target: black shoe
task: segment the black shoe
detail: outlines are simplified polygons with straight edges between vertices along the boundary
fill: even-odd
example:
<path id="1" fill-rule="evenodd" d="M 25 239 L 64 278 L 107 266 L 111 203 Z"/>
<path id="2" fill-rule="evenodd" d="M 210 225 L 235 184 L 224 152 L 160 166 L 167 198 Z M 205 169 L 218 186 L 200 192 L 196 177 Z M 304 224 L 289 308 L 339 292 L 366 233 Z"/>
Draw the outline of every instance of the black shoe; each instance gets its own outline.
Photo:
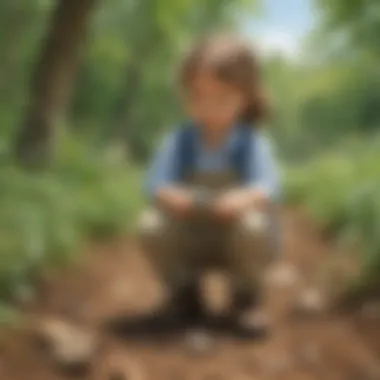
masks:
<path id="1" fill-rule="evenodd" d="M 172 296 L 169 301 L 169 307 L 172 311 L 173 316 L 183 323 L 190 325 L 197 325 L 201 320 L 203 316 L 203 308 L 201 291 L 198 283 L 194 282 L 174 291 L 175 292 Z"/>
<path id="2" fill-rule="evenodd" d="M 113 334 L 126 337 L 140 337 L 142 336 L 152 338 L 153 336 L 166 338 L 172 334 L 177 334 L 178 332 L 188 328 L 198 328 L 201 319 L 203 315 L 203 311 L 200 288 L 197 284 L 191 284 L 174 290 L 169 300 L 160 307 L 143 316 L 131 317 L 132 318 L 123 316 L 107 323 L 107 326 Z"/>

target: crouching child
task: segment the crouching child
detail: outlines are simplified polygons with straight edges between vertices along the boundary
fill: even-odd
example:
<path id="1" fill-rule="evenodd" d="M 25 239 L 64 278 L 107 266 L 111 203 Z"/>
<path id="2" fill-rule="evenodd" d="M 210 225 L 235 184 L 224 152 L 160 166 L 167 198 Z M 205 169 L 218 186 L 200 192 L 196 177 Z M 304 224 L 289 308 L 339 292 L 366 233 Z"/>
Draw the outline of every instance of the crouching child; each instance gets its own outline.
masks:
<path id="1" fill-rule="evenodd" d="M 248 337 L 265 327 L 256 316 L 261 314 L 263 278 L 267 267 L 273 258 L 278 238 L 275 226 L 276 203 L 279 190 L 279 180 L 270 142 L 259 129 L 267 114 L 267 108 L 263 98 L 258 67 L 255 56 L 248 45 L 231 36 L 214 35 L 206 38 L 194 47 L 185 59 L 180 74 L 183 103 L 188 116 L 187 120 L 170 133 L 154 159 L 148 172 L 146 189 L 150 204 L 140 217 L 140 236 L 145 252 L 165 283 L 170 294 L 168 307 L 176 318 L 196 323 L 203 311 L 198 279 L 209 269 L 219 268 L 229 275 L 233 289 L 233 296 L 230 316 L 239 331 Z"/>

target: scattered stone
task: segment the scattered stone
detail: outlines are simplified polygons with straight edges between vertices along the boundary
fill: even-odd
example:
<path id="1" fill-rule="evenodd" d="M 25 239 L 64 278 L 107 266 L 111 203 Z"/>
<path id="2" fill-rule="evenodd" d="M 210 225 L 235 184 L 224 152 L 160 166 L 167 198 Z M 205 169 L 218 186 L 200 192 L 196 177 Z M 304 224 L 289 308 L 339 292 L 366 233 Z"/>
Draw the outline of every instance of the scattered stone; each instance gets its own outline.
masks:
<path id="1" fill-rule="evenodd" d="M 214 347 L 214 342 L 211 336 L 207 332 L 200 330 L 190 331 L 185 338 L 185 343 L 188 353 L 199 356 L 210 354 Z"/>
<path id="2" fill-rule="evenodd" d="M 293 306 L 292 313 L 293 315 L 302 317 L 315 316 L 319 316 L 325 311 L 327 307 L 326 302 L 321 292 L 316 289 L 308 289 L 302 293 Z"/>
<path id="3" fill-rule="evenodd" d="M 58 319 L 43 320 L 37 327 L 37 337 L 44 345 L 55 364 L 65 372 L 86 372 L 89 368 L 90 362 L 97 348 L 97 339 L 93 333 L 84 329 L 78 328 Z"/>
<path id="4" fill-rule="evenodd" d="M 279 265 L 274 266 L 268 273 L 267 281 L 270 286 L 281 287 L 290 287 L 295 285 L 299 280 L 299 274 L 296 268 L 292 265 L 283 263 Z"/>
<path id="5" fill-rule="evenodd" d="M 262 337 L 264 338 L 268 336 L 272 326 L 273 326 L 273 322 L 271 318 L 267 312 L 263 311 L 259 311 L 253 310 L 253 311 L 242 315 L 239 321 L 239 325 L 242 330 L 251 331 L 255 337 Z"/>

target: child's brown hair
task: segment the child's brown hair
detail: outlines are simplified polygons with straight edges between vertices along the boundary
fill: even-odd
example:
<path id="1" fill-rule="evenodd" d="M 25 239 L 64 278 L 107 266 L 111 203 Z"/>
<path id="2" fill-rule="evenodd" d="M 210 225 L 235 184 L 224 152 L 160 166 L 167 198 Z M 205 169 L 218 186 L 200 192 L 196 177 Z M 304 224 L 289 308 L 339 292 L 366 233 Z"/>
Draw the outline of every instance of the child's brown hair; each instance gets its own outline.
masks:
<path id="1" fill-rule="evenodd" d="M 219 79 L 237 87 L 244 95 L 247 101 L 246 107 L 242 113 L 241 117 L 241 121 L 248 123 L 253 123 L 260 122 L 268 116 L 268 108 L 266 100 L 261 87 L 258 63 L 254 53 L 248 44 L 233 36 L 229 35 L 211 35 L 201 40 L 189 53 L 183 63 L 181 74 L 181 79 L 182 85 L 187 86 L 198 72 L 202 70 L 209 71 Z"/>

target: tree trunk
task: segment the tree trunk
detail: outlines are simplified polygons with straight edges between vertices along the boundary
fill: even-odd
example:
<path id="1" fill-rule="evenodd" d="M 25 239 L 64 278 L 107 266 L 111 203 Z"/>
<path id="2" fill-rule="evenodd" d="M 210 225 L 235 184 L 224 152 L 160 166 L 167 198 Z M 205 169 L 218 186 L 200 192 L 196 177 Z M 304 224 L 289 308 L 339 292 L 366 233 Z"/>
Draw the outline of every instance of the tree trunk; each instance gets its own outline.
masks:
<path id="1" fill-rule="evenodd" d="M 49 33 L 45 42 L 40 60 L 37 66 L 31 87 L 29 107 L 16 144 L 16 154 L 22 164 L 46 164 L 51 157 L 54 150 L 56 124 L 65 113 L 78 64 L 81 49 L 85 34 L 87 20 L 93 7 L 95 0 L 60 0 L 53 16 Z"/>

